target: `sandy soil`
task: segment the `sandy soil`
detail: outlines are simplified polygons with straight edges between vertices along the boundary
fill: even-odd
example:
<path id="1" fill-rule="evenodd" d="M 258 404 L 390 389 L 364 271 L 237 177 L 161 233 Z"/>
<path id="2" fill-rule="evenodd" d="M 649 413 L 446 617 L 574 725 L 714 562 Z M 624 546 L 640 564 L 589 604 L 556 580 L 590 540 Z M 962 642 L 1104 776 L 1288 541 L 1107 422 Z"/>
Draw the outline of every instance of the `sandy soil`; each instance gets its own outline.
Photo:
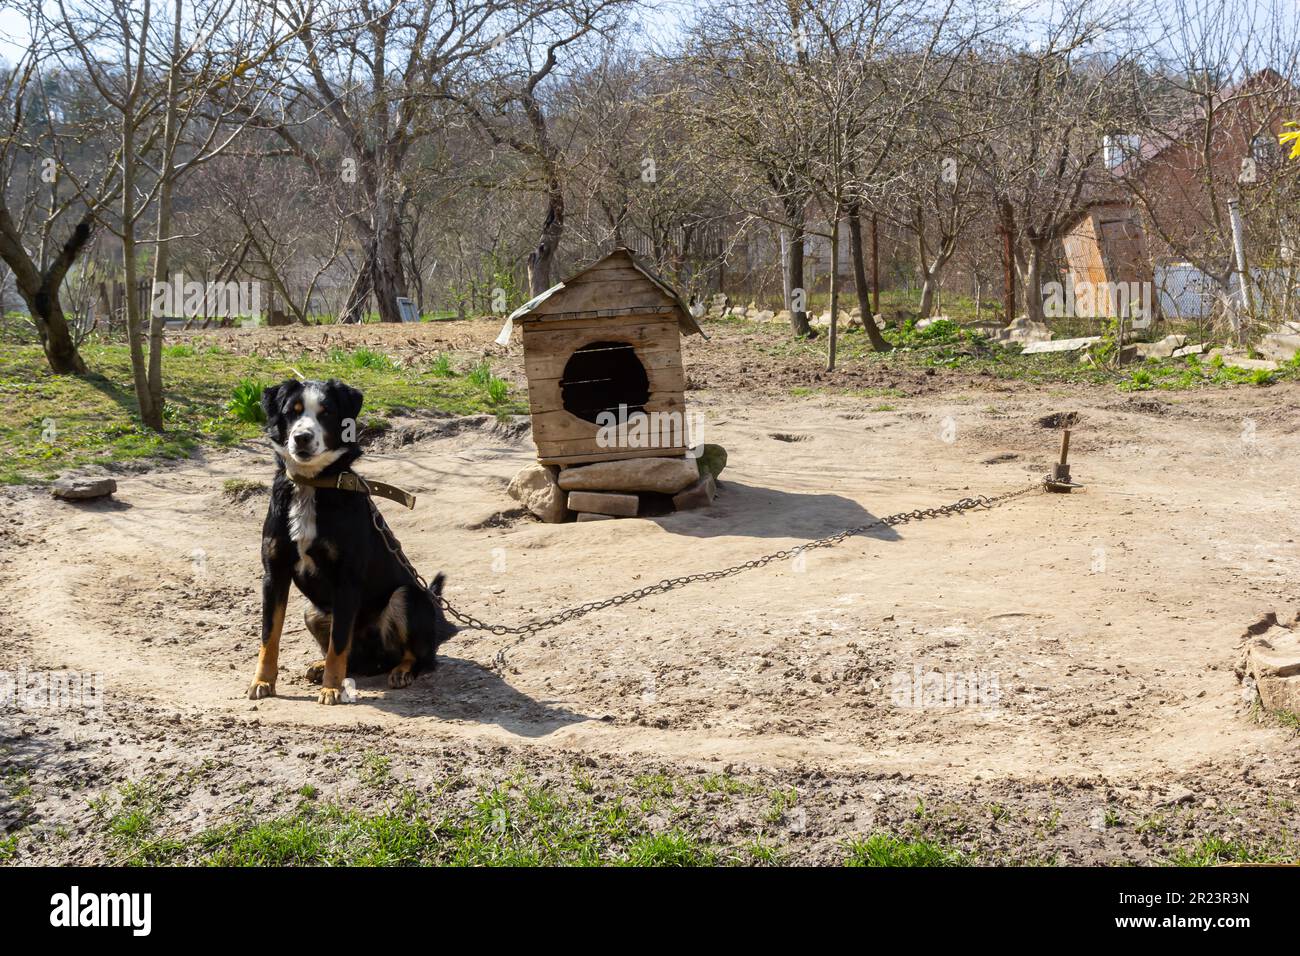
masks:
<path id="1" fill-rule="evenodd" d="M 854 780 L 906 780 L 958 800 L 981 789 L 1020 794 L 1105 786 L 1147 793 L 1153 807 L 1171 787 L 1228 791 L 1247 805 L 1300 789 L 1297 733 L 1254 715 L 1234 672 L 1244 628 L 1270 610 L 1300 608 L 1300 525 L 1293 484 L 1300 439 L 1300 389 L 1291 386 L 1157 397 L 1104 390 L 1039 389 L 915 373 L 893 375 L 910 396 L 876 412 L 877 399 L 779 398 L 766 391 L 692 390 L 690 399 L 731 458 L 714 508 L 662 518 L 551 526 L 520 516 L 504 490 L 509 477 L 534 456 L 526 424 L 477 419 L 406 421 L 358 469 L 416 493 L 414 513 L 385 503 L 385 514 L 419 569 L 448 573 L 448 600 L 483 619 L 511 624 L 669 577 L 730 565 L 890 513 L 1018 488 L 1046 471 L 1059 437 L 1047 416 L 1079 412 L 1071 456 L 1084 493 L 1028 496 L 995 509 L 901 526 L 737 576 L 601 612 L 524 641 L 465 631 L 445 646 L 440 668 L 403 691 L 363 678 L 358 704 L 321 708 L 301 674 L 316 649 L 301 624 L 301 598 L 291 599 L 278 699 L 246 701 L 258 640 L 259 531 L 265 496 L 234 502 L 221 489 L 226 478 L 270 480 L 270 454 L 260 446 L 120 477 L 116 500 L 79 506 L 55 503 L 37 488 L 2 491 L 0 669 L 50 667 L 105 673 L 107 720 L 93 727 L 24 715 L 23 736 L 117 741 L 116 772 L 220 752 L 236 763 L 256 738 L 305 741 L 359 734 L 420 766 L 433 755 L 498 753 L 535 765 L 586 755 L 623 767 L 690 767 L 837 780 L 833 806 L 866 797 Z M 997 693 L 966 707 L 900 706 L 895 684 L 918 669 L 994 679 Z M 740 361 L 701 363 L 700 378 L 726 378 Z M 862 826 L 841 812 L 825 834 Z"/>

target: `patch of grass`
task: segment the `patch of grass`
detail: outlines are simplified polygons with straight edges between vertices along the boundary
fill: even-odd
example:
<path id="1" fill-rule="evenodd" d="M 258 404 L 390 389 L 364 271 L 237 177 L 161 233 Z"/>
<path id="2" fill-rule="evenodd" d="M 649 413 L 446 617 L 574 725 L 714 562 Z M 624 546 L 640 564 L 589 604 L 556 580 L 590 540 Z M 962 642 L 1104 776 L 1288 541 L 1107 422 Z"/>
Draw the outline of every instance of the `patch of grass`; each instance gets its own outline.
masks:
<path id="1" fill-rule="evenodd" d="M 250 379 L 242 379 L 235 387 L 226 408 L 237 421 L 247 424 L 265 424 L 267 416 L 260 400 L 267 385 Z"/>
<path id="2" fill-rule="evenodd" d="M 602 804 L 584 799 L 566 800 L 548 788 L 521 783 L 483 790 L 467 809 L 440 815 L 429 805 L 410 795 L 399 808 L 370 815 L 331 806 L 304 804 L 290 816 L 244 824 L 230 824 L 202 833 L 174 852 L 174 860 L 225 866 L 321 865 L 585 865 L 696 866 L 741 860 L 681 829 L 649 833 L 641 821 L 634 821 L 620 803 Z"/>
<path id="3" fill-rule="evenodd" d="M 1275 845 L 1255 846 L 1236 840 L 1227 840 L 1214 836 L 1203 839 L 1190 847 L 1176 849 L 1171 856 L 1171 862 L 1178 866 L 1211 866 L 1229 863 L 1300 863 L 1300 858 L 1294 850 Z"/>
<path id="4" fill-rule="evenodd" d="M 398 366 L 388 355 L 368 347 L 363 346 L 351 351 L 347 351 L 336 348 L 331 350 L 329 354 L 329 360 L 331 364 L 347 369 L 365 369 L 383 371 L 394 371 Z"/>
<path id="5" fill-rule="evenodd" d="M 637 838 L 629 845 L 624 863 L 629 866 L 664 867 L 713 866 L 719 861 L 716 851 L 703 845 L 695 836 L 676 830 L 663 833 L 646 835 Z"/>
<path id="6" fill-rule="evenodd" d="M 0 838 L 0 863 L 6 862 L 14 858 L 17 854 L 18 840 L 18 834 L 12 834 L 6 837 Z"/>
<path id="7" fill-rule="evenodd" d="M 200 350 L 164 360 L 165 430 L 158 434 L 142 425 L 133 389 L 129 353 L 125 345 L 86 344 L 81 351 L 92 372 L 84 376 L 53 376 L 38 345 L 17 345 L 0 351 L 0 484 L 44 481 L 73 468 L 148 458 L 173 459 L 188 457 L 201 447 L 227 447 L 259 436 L 261 383 L 286 379 L 296 369 L 309 378 L 341 377 L 364 392 L 366 411 L 380 417 L 421 408 L 463 415 L 491 412 L 502 415 L 524 412 L 527 407 L 497 390 L 491 394 L 459 377 L 437 378 L 417 369 L 399 369 L 390 362 L 354 358 L 355 353 L 342 353 L 346 366 L 305 356 L 275 358 Z M 238 414 L 230 408 L 233 393 L 242 386 Z"/>
<path id="8" fill-rule="evenodd" d="M 362 780 L 370 786 L 379 787 L 387 783 L 391 777 L 391 759 L 375 752 L 368 752 L 363 755 L 360 776 Z"/>
<path id="9" fill-rule="evenodd" d="M 851 867 L 927 867 L 960 865 L 965 861 L 959 852 L 943 848 L 939 844 L 924 840 L 901 839 L 890 834 L 876 833 L 865 838 L 850 841 L 846 846 L 847 855 L 843 865 Z"/>
<path id="10" fill-rule="evenodd" d="M 436 377 L 445 378 L 454 377 L 455 373 L 450 356 L 444 353 L 440 353 L 431 364 L 429 368 L 430 373 Z"/>
<path id="11" fill-rule="evenodd" d="M 224 480 L 222 489 L 224 496 L 236 503 L 245 501 L 251 498 L 266 492 L 269 488 L 263 481 L 231 478 Z"/>

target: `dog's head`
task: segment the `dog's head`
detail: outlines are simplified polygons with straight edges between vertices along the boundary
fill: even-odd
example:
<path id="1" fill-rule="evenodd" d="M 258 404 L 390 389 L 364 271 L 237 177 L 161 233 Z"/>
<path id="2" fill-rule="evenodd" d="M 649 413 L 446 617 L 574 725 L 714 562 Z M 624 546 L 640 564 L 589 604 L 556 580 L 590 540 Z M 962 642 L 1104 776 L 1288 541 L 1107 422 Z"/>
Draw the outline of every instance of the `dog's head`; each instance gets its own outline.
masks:
<path id="1" fill-rule="evenodd" d="M 346 456 L 355 457 L 359 452 L 356 436 L 359 430 L 358 418 L 364 397 L 360 391 L 332 378 L 326 382 L 291 380 L 265 389 L 261 400 L 266 416 L 268 437 L 287 469 L 292 473 L 312 477 L 329 465 Z"/>

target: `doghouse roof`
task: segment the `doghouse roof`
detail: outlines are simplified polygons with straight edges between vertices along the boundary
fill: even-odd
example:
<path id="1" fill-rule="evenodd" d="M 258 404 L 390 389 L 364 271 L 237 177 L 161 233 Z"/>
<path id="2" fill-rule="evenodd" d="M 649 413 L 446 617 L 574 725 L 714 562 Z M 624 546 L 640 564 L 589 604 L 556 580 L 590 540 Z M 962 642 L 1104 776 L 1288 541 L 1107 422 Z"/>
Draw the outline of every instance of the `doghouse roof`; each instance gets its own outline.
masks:
<path id="1" fill-rule="evenodd" d="M 509 316 L 502 337 L 508 337 L 508 330 L 514 323 L 589 316 L 593 318 L 621 316 L 638 313 L 657 314 L 675 311 L 680 331 L 684 334 L 704 334 L 679 294 L 664 280 L 626 249 L 619 248 L 527 302 Z"/>

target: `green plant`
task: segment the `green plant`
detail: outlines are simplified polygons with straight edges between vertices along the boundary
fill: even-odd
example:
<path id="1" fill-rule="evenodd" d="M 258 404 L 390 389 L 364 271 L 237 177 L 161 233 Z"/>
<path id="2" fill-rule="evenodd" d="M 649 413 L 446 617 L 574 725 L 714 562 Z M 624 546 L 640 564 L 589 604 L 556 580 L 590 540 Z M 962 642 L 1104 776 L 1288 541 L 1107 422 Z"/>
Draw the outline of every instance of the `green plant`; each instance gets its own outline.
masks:
<path id="1" fill-rule="evenodd" d="M 245 378 L 238 382 L 226 407 L 238 421 L 250 424 L 263 424 L 266 420 L 265 412 L 261 404 L 261 399 L 264 389 L 264 385 L 252 379 Z"/>
<path id="2" fill-rule="evenodd" d="M 953 866 L 963 862 L 960 854 L 943 848 L 937 844 L 922 840 L 903 840 L 892 835 L 877 833 L 866 838 L 850 841 L 846 848 L 848 853 L 843 865 L 854 867 L 876 867 Z"/>
<path id="3" fill-rule="evenodd" d="M 430 373 L 436 377 L 447 378 L 455 375 L 450 356 L 441 352 L 432 363 L 430 367 Z"/>
<path id="4" fill-rule="evenodd" d="M 362 346 L 350 352 L 337 348 L 331 349 L 329 359 L 332 364 L 354 369 L 365 369 L 385 371 L 390 371 L 396 368 L 396 363 L 387 355 L 368 347 Z"/>

